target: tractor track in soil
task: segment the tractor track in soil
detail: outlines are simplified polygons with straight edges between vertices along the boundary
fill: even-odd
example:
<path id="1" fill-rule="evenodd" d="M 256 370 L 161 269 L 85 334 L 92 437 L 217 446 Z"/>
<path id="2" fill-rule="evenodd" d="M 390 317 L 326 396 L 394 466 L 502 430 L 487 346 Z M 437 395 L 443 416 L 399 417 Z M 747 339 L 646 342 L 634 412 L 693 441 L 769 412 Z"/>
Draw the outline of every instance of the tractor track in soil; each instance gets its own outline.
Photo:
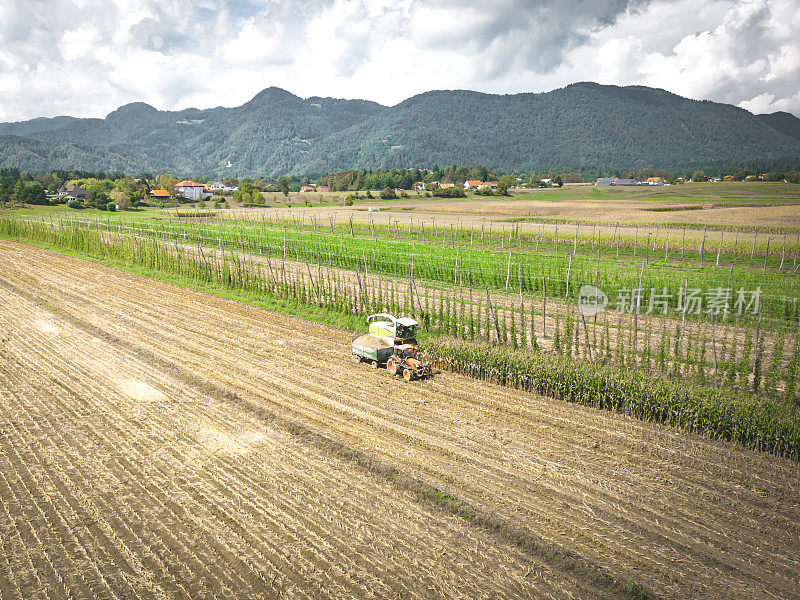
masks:
<path id="1" fill-rule="evenodd" d="M 200 381 L 209 381 L 246 402 L 390 465 L 535 535 L 548 544 L 567 549 L 608 572 L 637 581 L 664 597 L 789 597 L 798 595 L 797 539 L 800 535 L 797 498 L 800 482 L 796 463 L 611 414 L 450 375 L 410 385 L 363 366 L 353 366 L 347 355 L 348 333 L 140 277 L 102 265 L 19 244 L 1 242 L 0 269 L 3 281 L 83 322 L 171 364 Z M 82 349 L 77 346 L 72 360 L 83 364 Z"/>

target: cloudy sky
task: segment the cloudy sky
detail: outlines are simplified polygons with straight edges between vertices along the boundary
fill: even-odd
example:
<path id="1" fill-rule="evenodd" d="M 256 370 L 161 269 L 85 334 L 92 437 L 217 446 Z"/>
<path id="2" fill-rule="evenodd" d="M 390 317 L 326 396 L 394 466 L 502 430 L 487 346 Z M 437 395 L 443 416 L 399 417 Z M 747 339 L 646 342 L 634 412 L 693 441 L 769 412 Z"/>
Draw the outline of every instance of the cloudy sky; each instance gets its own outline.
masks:
<path id="1" fill-rule="evenodd" d="M 687 97 L 732 103 L 757 113 L 784 110 L 800 115 L 800 0 L 489 0 L 477 1 L 403 0 L 395 2 L 377 0 L 0 0 L 0 122 L 63 114 L 100 117 L 126 102 L 143 101 L 161 109 L 239 105 L 272 84 L 304 97 L 311 95 L 369 99 L 392 105 L 420 91 L 457 88 L 502 93 L 547 91 L 577 81 L 661 87 Z"/>

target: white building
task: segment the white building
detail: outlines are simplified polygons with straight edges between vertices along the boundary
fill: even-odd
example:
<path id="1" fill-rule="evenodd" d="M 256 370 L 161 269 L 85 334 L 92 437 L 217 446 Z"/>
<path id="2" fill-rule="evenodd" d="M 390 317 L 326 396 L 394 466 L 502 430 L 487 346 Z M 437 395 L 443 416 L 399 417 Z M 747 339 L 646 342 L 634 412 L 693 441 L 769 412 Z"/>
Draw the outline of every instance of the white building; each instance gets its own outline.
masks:
<path id="1" fill-rule="evenodd" d="M 183 180 L 175 186 L 175 190 L 182 196 L 191 200 L 205 199 L 212 196 L 212 193 L 206 189 L 205 185 L 189 180 Z"/>

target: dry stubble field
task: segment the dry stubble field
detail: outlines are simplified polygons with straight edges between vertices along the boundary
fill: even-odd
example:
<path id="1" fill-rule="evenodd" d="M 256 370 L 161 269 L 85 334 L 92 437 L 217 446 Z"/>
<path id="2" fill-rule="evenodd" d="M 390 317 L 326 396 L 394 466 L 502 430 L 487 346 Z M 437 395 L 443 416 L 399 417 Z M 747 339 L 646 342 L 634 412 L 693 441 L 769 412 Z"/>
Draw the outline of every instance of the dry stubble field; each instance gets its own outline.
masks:
<path id="1" fill-rule="evenodd" d="M 760 227 L 793 228 L 800 226 L 800 184 L 757 182 L 705 182 L 670 186 L 596 187 L 586 184 L 567 184 L 563 189 L 551 188 L 511 192 L 511 197 L 470 197 L 463 199 L 426 198 L 417 192 L 410 193 L 408 198 L 396 200 L 359 200 L 356 207 L 337 206 L 335 198 L 342 199 L 347 192 L 290 195 L 291 209 L 285 206 L 285 199 L 279 194 L 266 194 L 267 214 L 274 213 L 291 218 L 315 216 L 323 221 L 333 214 L 339 222 L 351 218 L 356 222 L 366 223 L 371 219 L 383 224 L 387 211 L 402 223 L 423 221 L 429 226 L 434 222 L 440 226 L 458 225 L 479 228 L 493 221 L 525 219 L 517 224 L 524 231 L 537 231 L 540 222 L 556 219 L 576 220 L 588 224 L 595 223 L 606 224 L 605 233 L 612 231 L 614 223 L 639 225 L 644 233 L 656 230 L 647 223 L 659 223 L 679 229 L 686 225 L 689 229 L 687 237 L 696 239 L 706 225 L 725 225 L 733 227 Z M 260 217 L 264 209 L 236 209 L 236 213 Z M 378 207 L 382 214 L 368 213 L 365 206 Z M 313 207 L 306 207 L 301 202 L 309 198 Z M 693 205 L 698 210 L 679 210 Z M 331 204 L 319 204 L 322 198 Z M 750 238 L 743 234 L 743 243 Z"/>
<path id="2" fill-rule="evenodd" d="M 86 261 L 11 242 L 0 242 L 0 399 L 1 593 L 1 597 L 274 597 L 283 592 L 289 597 L 591 597 L 608 593 L 577 570 L 566 570 L 463 520 L 419 503 L 412 492 L 293 434 L 287 423 L 297 424 L 460 499 L 543 545 L 572 551 L 584 565 L 641 583 L 661 598 L 787 598 L 800 596 L 798 464 L 615 415 L 445 374 L 413 386 L 349 361 L 348 333 L 148 279 Z"/>

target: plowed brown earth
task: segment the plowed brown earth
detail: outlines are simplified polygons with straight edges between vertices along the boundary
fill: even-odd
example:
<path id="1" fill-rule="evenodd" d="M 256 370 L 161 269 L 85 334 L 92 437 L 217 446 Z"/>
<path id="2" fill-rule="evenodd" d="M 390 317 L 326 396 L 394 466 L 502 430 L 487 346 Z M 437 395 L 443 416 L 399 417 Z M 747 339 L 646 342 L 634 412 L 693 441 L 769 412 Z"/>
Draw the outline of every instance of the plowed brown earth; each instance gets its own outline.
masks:
<path id="1" fill-rule="evenodd" d="M 160 533 L 144 532 L 163 554 L 178 553 L 170 544 L 181 542 L 198 560 L 181 569 L 210 569 L 202 543 L 233 560 L 248 548 L 283 549 L 279 542 L 259 547 L 249 528 L 275 513 L 261 507 L 277 486 L 302 506 L 316 493 L 336 499 L 315 499 L 315 509 L 292 515 L 293 549 L 308 552 L 301 530 L 318 527 L 317 510 L 339 525 L 338 542 L 317 534 L 332 566 L 331 552 L 351 556 L 345 509 L 361 514 L 376 506 L 405 501 L 386 511 L 401 524 L 388 521 L 375 546 L 400 537 L 395 549 L 367 572 L 379 581 L 396 581 L 399 560 L 408 568 L 428 558 L 442 520 L 432 521 L 416 532 L 404 530 L 402 524 L 431 518 L 409 504 L 399 491 L 368 483 L 348 469 L 311 457 L 282 435 L 180 388 L 186 386 L 132 360 L 112 338 L 151 354 L 197 379 L 235 393 L 247 402 L 372 455 L 553 544 L 571 550 L 587 562 L 642 583 L 665 598 L 787 598 L 800 596 L 800 547 L 799 470 L 797 464 L 615 415 L 444 374 L 429 382 L 409 384 L 349 361 L 349 333 L 158 282 L 78 259 L 10 242 L 0 242 L 0 280 L 47 302 L 73 322 L 86 323 L 110 335 L 109 342 L 82 338 L 69 343 L 57 337 L 68 325 L 31 308 L 4 313 L 4 331 L 14 330 L 5 352 L 16 338 L 45 346 L 40 355 L 24 368 L 51 388 L 62 380 L 67 389 L 44 397 L 13 391 L 4 402 L 24 410 L 33 401 L 52 424 L 43 438 L 60 434 L 62 418 L 69 423 L 75 439 L 41 448 L 34 428 L 46 426 L 38 417 L 4 416 L 4 435 L 21 436 L 46 474 L 65 460 L 47 453 L 74 452 L 71 464 L 84 465 L 85 477 L 110 489 L 123 484 L 124 493 L 98 493 L 111 508 L 138 512 L 125 502 L 143 502 L 127 486 L 151 486 L 154 497 L 163 486 L 165 501 L 192 502 L 185 510 L 177 503 L 160 530 L 165 536 L 182 527 L 177 541 L 161 542 Z M 49 554 L 38 551 L 59 537 L 51 529 L 44 540 L 18 526 L 16 546 L 26 549 L 24 583 L 36 586 L 28 570 L 49 581 Z M 102 555 L 102 564 L 119 564 L 120 580 L 133 581 L 134 575 L 159 579 L 169 570 L 131 563 L 138 552 L 123 549 Z M 82 526 L 114 540 L 129 517 L 95 508 Z M 145 392 L 145 399 L 120 401 L 120 386 L 138 387 L 142 381 L 166 397 Z M 278 570 L 280 581 L 310 582 L 328 567 L 311 566 L 292 575 Z M 515 561 L 513 551 L 485 542 L 496 554 L 485 559 L 492 570 Z M 112 443 L 88 450 L 79 436 L 104 435 L 117 430 Z M 194 584 L 212 586 L 211 577 L 246 577 L 247 569 L 223 569 Z M 206 462 L 228 485 L 207 492 Z M 44 485 L 47 499 L 60 490 L 39 476 L 17 493 Z M 256 439 L 233 459 L 225 448 L 244 442 L 248 433 Z M 241 502 L 249 509 L 237 525 L 227 521 L 228 510 L 242 510 Z M 217 415 L 212 434 L 202 434 L 207 412 Z M 497 585 L 513 585 L 514 566 L 509 566 Z M 475 569 L 465 548 L 458 573 Z M 334 468 L 338 483 L 314 481 Z M 16 504 L 3 521 L 21 522 Z M 122 459 L 139 474 L 116 472 Z M 354 585 L 352 570 L 334 582 Z M 82 494 L 96 494 L 95 486 L 77 485 Z M 441 577 L 457 577 L 439 562 Z M 145 504 L 159 518 L 168 511 Z M 77 475 L 72 467 L 62 466 L 65 476 Z M 457 532 L 442 547 L 452 549 Z M 29 460 L 22 456 L 17 461 L 27 469 Z M 308 464 L 293 463 L 299 453 Z M 88 566 L 101 559 L 83 559 Z"/>
<path id="2" fill-rule="evenodd" d="M 5 287 L 0 289 L 0 338 L 0 531 L 3 549 L 0 560 L 0 597 L 5 598 L 381 598 L 598 597 L 594 589 L 452 516 L 430 512 L 415 502 L 412 494 L 391 487 L 347 463 L 329 458 L 281 429 L 203 393 L 107 341 L 103 341 Z"/>

